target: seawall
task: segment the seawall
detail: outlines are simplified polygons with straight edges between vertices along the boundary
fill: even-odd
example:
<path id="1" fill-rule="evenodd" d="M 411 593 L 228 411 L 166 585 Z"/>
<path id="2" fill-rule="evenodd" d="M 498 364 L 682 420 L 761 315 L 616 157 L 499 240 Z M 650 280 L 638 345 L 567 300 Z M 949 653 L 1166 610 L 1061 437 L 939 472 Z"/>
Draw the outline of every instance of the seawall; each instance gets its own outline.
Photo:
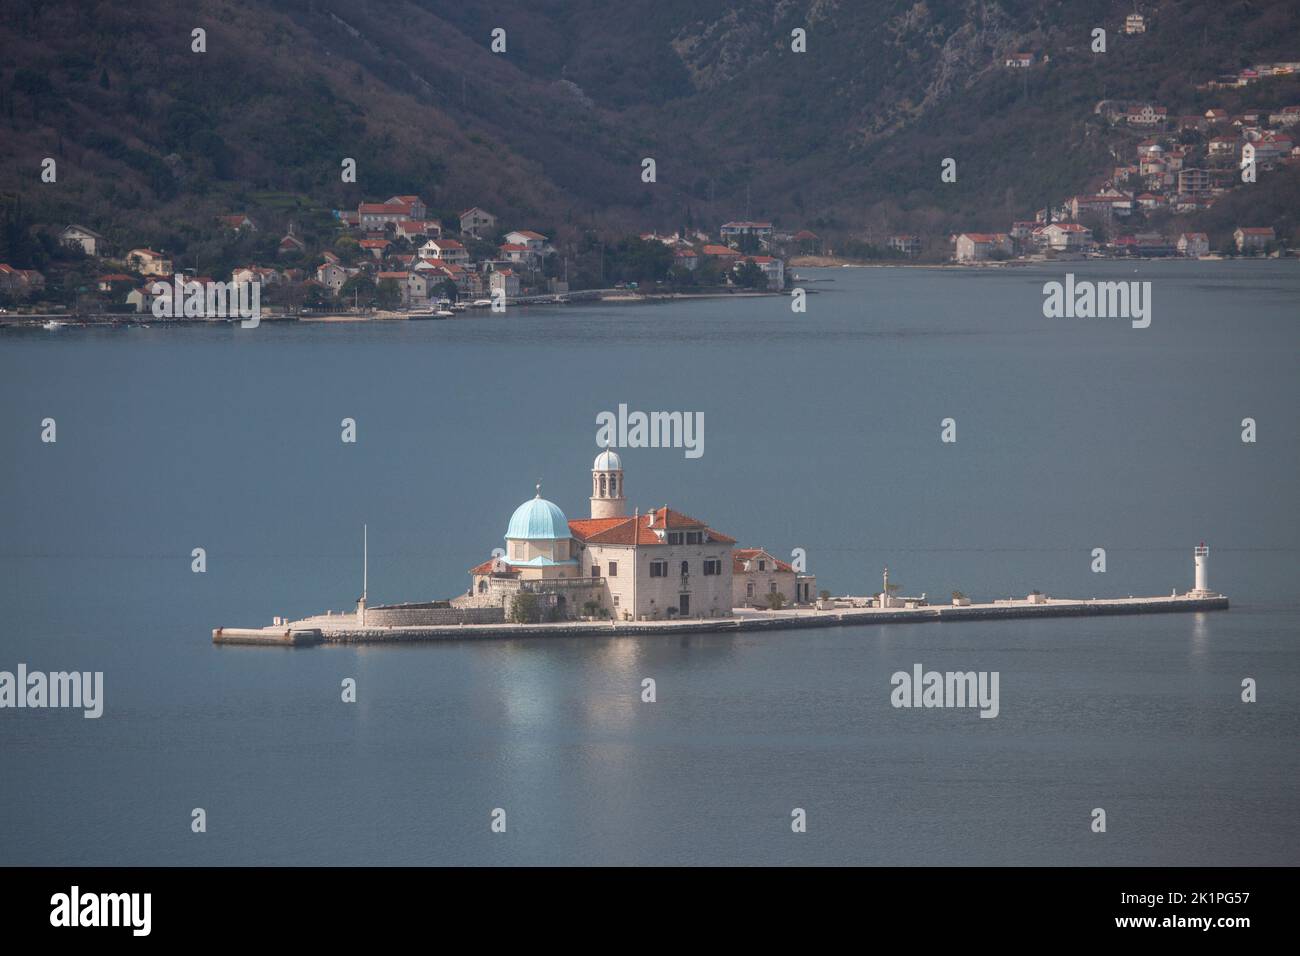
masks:
<path id="1" fill-rule="evenodd" d="M 1075 601 L 1054 599 L 1039 603 L 1014 601 L 964 606 L 931 606 L 901 609 L 851 608 L 781 612 L 757 612 L 733 617 L 677 621 L 607 622 L 571 621 L 540 624 L 471 624 L 428 626 L 357 627 L 340 614 L 330 625 L 321 626 L 321 617 L 259 630 L 222 628 L 213 630 L 213 643 L 251 643 L 289 645 L 300 643 L 384 643 L 453 640 L 510 639 L 525 637 L 554 637 L 708 633 L 792 630 L 806 628 L 885 624 L 1199 612 L 1229 609 L 1229 599 L 1225 596 L 1202 598 L 1178 597 Z M 264 632 L 268 639 L 256 639 Z"/>

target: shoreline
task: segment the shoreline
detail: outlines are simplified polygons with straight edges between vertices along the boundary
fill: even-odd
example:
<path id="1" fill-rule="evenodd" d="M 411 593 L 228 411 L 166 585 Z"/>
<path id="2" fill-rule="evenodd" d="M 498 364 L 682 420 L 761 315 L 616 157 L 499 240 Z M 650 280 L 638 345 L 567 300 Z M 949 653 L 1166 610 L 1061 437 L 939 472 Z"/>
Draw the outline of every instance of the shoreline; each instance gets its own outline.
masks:
<path id="1" fill-rule="evenodd" d="M 198 327 L 240 324 L 240 318 L 159 318 L 149 314 L 90 313 L 86 314 L 55 312 L 12 314 L 0 318 L 0 329 L 40 328 L 45 322 L 57 322 L 61 328 L 171 327 Z M 575 298 L 562 301 L 545 300 L 514 303 L 507 301 L 508 310 L 560 306 L 579 306 L 599 304 L 625 305 L 648 304 L 723 298 L 748 298 L 788 296 L 788 290 L 746 290 L 740 291 L 635 293 L 624 293 Z M 428 321 L 459 321 L 479 317 L 499 317 L 501 313 L 492 313 L 486 306 L 451 316 L 437 317 L 426 314 L 377 309 L 365 314 L 352 313 L 264 314 L 259 317 L 259 323 L 281 323 L 335 324 L 342 323 Z"/>
<path id="2" fill-rule="evenodd" d="M 512 639 L 528 637 L 619 636 L 663 634 L 732 633 L 883 624 L 1200 612 L 1229 609 L 1229 599 L 1223 595 L 1200 597 L 1179 596 L 1081 600 L 1045 598 L 1040 604 L 1023 599 L 960 606 L 942 605 L 902 608 L 837 607 L 832 609 L 748 612 L 724 618 L 705 618 L 682 621 L 641 621 L 637 622 L 571 621 L 530 624 L 461 624 L 430 626 L 358 626 L 355 614 L 322 615 L 261 628 L 214 628 L 211 641 L 218 645 L 304 646 L 326 643 L 341 644 L 399 643 L 456 640 Z"/>

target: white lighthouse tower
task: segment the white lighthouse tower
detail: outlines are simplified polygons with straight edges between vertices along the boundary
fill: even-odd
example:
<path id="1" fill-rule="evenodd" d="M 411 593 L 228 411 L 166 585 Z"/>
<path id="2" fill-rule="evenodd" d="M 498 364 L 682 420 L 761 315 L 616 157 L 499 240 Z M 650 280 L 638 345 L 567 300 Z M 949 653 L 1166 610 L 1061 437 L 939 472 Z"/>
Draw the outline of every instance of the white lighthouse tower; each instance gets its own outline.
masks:
<path id="1" fill-rule="evenodd" d="M 1203 542 L 1194 549 L 1194 588 L 1187 596 L 1194 598 L 1202 598 L 1214 596 L 1215 592 L 1208 589 L 1208 559 L 1209 549 Z"/>

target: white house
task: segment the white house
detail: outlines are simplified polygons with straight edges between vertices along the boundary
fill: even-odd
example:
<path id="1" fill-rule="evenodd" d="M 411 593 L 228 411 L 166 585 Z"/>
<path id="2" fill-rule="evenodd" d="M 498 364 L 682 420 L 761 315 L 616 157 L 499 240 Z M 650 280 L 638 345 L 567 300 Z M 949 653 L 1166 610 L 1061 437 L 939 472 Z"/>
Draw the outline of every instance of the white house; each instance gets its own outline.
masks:
<path id="1" fill-rule="evenodd" d="M 167 276 L 172 274 L 173 270 L 171 260 L 162 254 L 146 248 L 138 248 L 130 251 L 126 258 L 129 265 L 136 271 L 143 275 Z"/>
<path id="2" fill-rule="evenodd" d="M 1276 239 L 1274 229 L 1270 227 L 1238 227 L 1234 232 L 1234 238 L 1238 252 L 1244 253 L 1263 249 Z"/>
<path id="3" fill-rule="evenodd" d="M 763 240 L 770 238 L 773 230 L 771 222 L 757 221 L 735 221 L 722 224 L 718 233 L 724 241 L 735 239 L 745 235 L 751 235 Z"/>
<path id="4" fill-rule="evenodd" d="M 65 245 L 80 247 L 88 256 L 101 256 L 106 254 L 107 250 L 106 242 L 103 236 L 88 228 L 77 224 L 69 224 L 60 234 L 60 242 Z"/>
<path id="5" fill-rule="evenodd" d="M 781 259 L 769 256 L 746 256 L 737 260 L 732 269 L 740 268 L 743 262 L 751 262 L 758 266 L 766 278 L 769 289 L 774 290 L 780 290 L 784 288 L 784 265 Z"/>
<path id="6" fill-rule="evenodd" d="M 1011 237 L 1006 234 L 963 233 L 957 236 L 955 246 L 955 259 L 963 262 L 987 260 L 1001 253 L 1011 256 L 1013 249 Z"/>
<path id="7" fill-rule="evenodd" d="M 476 206 L 463 211 L 460 215 L 460 232 L 477 236 L 482 232 L 489 230 L 495 227 L 497 219 L 494 215 Z"/>
<path id="8" fill-rule="evenodd" d="M 1075 251 L 1083 249 L 1089 246 L 1092 240 L 1091 230 L 1077 223 L 1052 223 L 1043 228 L 1043 233 L 1050 248 L 1059 251 Z"/>
<path id="9" fill-rule="evenodd" d="M 498 269 L 490 273 L 490 287 L 494 292 L 501 291 L 508 298 L 517 297 L 520 293 L 520 281 L 518 276 L 512 269 Z"/>
<path id="10" fill-rule="evenodd" d="M 540 254 L 546 250 L 547 237 L 531 230 L 519 230 L 508 233 L 504 238 L 505 244 L 516 245 L 524 245 L 529 251 Z"/>
<path id="11" fill-rule="evenodd" d="M 422 258 L 438 260 L 453 263 L 463 263 L 469 261 L 469 255 L 463 244 L 455 240 L 442 238 L 430 239 L 420 247 L 419 253 Z"/>

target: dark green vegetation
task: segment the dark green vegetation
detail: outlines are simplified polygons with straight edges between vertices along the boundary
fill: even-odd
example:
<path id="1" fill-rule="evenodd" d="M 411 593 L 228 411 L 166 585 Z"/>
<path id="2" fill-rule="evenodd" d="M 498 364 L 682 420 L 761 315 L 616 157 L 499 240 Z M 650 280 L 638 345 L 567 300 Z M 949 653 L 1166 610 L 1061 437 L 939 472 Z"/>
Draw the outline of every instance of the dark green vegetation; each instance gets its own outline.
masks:
<path id="1" fill-rule="evenodd" d="M 218 273 L 241 261 L 275 261 L 275 243 L 291 219 L 311 250 L 334 244 L 332 210 L 401 193 L 419 193 L 440 218 L 477 203 L 511 226 L 550 224 L 568 242 L 592 226 L 608 236 L 751 216 L 835 236 L 868 227 L 940 236 L 952 230 L 1001 229 L 1047 203 L 1098 184 L 1131 141 L 1092 113 L 1101 98 L 1157 101 L 1176 116 L 1215 106 L 1272 108 L 1300 101 L 1300 81 L 1266 81 L 1245 91 L 1197 93 L 1195 84 L 1262 60 L 1300 60 L 1300 13 L 1288 0 L 1144 3 L 1151 27 L 1142 37 L 1121 35 L 1128 2 L 842 0 L 809 5 L 763 0 L 462 0 L 454 5 L 426 0 L 252 0 L 187 4 L 15 0 L 0 8 L 0 190 L 8 195 L 3 253 L 21 265 L 40 265 L 39 241 L 15 234 L 14 222 L 84 223 L 106 234 L 118 251 L 137 245 L 159 246 L 205 272 Z M 669 267 L 626 247 L 605 262 L 606 278 L 646 278 Z M 1265 203 L 1279 176 L 1267 177 L 1222 208 L 1270 224 L 1246 205 Z M 215 215 L 247 212 L 263 229 L 253 237 L 221 233 Z M 1051 60 L 1021 72 L 1002 67 L 1002 56 L 1021 49 Z M 40 161 L 48 155 L 58 160 L 58 184 L 40 183 Z M 1108 53 L 1089 52 L 1090 30 L 1108 29 Z M 939 182 L 942 158 L 958 160 L 958 182 Z M 658 183 L 641 183 L 641 158 L 656 158 Z M 791 29 L 806 28 L 808 53 L 791 53 Z M 207 29 L 207 53 L 191 53 L 190 30 Z M 505 55 L 488 50 L 494 27 L 508 31 Z M 358 183 L 342 183 L 342 158 L 358 160 Z"/>

